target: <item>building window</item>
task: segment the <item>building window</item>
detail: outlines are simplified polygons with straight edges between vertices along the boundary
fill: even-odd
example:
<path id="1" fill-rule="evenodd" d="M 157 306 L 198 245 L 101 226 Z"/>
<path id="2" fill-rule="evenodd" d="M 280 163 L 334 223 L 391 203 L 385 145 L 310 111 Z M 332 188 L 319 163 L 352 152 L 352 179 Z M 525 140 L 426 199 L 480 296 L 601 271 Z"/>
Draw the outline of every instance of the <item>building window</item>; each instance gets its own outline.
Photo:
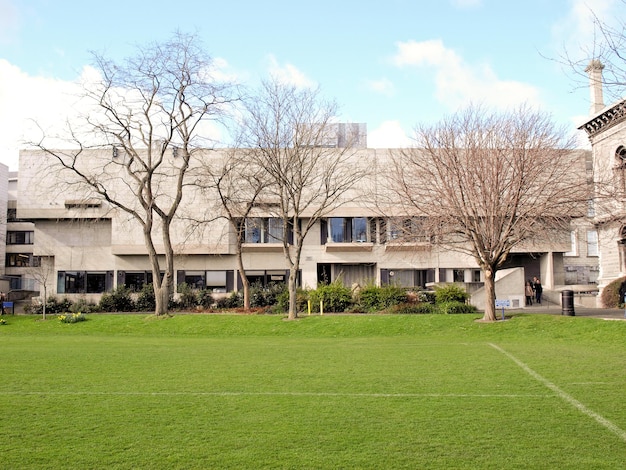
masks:
<path id="1" fill-rule="evenodd" d="M 598 236 L 597 231 L 593 230 L 589 230 L 587 233 L 587 256 L 599 256 L 598 240 Z"/>
<path id="2" fill-rule="evenodd" d="M 64 293 L 68 294 L 81 293 L 102 293 L 111 290 L 113 281 L 113 271 L 59 271 L 57 274 L 57 293 Z"/>
<path id="3" fill-rule="evenodd" d="M 595 203 L 593 199 L 589 199 L 588 201 L 587 208 L 587 216 L 590 217 L 595 217 L 596 213 L 595 208 Z"/>
<path id="4" fill-rule="evenodd" d="M 386 241 L 401 241 L 409 243 L 426 243 L 430 241 L 430 236 L 428 236 L 426 232 L 424 219 L 419 217 L 407 218 L 395 218 L 388 218 L 387 224 Z"/>
<path id="5" fill-rule="evenodd" d="M 37 267 L 38 259 L 29 253 L 6 253 L 6 267 Z"/>
<path id="6" fill-rule="evenodd" d="M 339 217 L 333 217 L 328 219 L 328 224 L 330 231 L 330 238 L 334 243 L 368 242 L 368 220 L 364 217 L 357 217 L 353 218 L 349 217 L 345 218 Z"/>
<path id="7" fill-rule="evenodd" d="M 25 245 L 34 243 L 34 231 L 8 231 L 6 241 L 7 245 Z"/>
<path id="8" fill-rule="evenodd" d="M 465 282 L 465 270 L 463 269 L 454 269 L 453 272 L 453 282 L 456 282 L 461 283 Z"/>
<path id="9" fill-rule="evenodd" d="M 244 239 L 246 243 L 280 243 L 283 238 L 283 228 L 284 226 L 283 219 L 279 218 L 247 218 L 245 221 L 245 235 Z"/>
<path id="10" fill-rule="evenodd" d="M 577 232 L 578 231 L 574 230 L 570 232 L 570 239 L 571 239 L 570 243 L 571 243 L 569 251 L 564 253 L 564 256 L 578 256 L 577 239 Z"/>

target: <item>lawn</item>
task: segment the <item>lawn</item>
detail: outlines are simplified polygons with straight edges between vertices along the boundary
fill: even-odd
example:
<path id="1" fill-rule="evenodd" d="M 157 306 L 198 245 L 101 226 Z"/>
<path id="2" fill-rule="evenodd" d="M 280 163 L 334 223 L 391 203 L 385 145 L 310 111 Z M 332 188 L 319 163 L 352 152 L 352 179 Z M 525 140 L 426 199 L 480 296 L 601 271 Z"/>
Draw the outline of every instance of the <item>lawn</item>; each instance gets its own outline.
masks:
<path id="1" fill-rule="evenodd" d="M 0 329 L 1 360 L 0 389 L 0 468 L 185 468 L 469 468 L 518 469 L 539 468 L 622 468 L 626 459 L 626 322 L 577 317 L 520 314 L 494 325 L 475 322 L 477 315 L 324 315 L 286 321 L 279 316 L 211 315 L 178 315 L 163 320 L 143 315 L 90 315 L 85 323 L 65 324 L 52 317 L 45 321 L 31 316 L 8 316 Z"/>

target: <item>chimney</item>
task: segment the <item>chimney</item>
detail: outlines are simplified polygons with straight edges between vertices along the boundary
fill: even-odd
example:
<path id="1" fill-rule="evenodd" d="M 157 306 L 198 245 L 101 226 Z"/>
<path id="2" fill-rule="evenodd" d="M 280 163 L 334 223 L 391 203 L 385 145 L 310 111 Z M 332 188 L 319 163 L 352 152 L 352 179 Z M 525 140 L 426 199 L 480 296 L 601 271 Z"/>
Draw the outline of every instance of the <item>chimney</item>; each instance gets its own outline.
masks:
<path id="1" fill-rule="evenodd" d="M 588 73 L 590 81 L 590 88 L 591 98 L 590 115 L 594 115 L 600 112 L 604 107 L 602 84 L 602 71 L 604 66 L 598 59 L 593 59 L 584 71 Z"/>

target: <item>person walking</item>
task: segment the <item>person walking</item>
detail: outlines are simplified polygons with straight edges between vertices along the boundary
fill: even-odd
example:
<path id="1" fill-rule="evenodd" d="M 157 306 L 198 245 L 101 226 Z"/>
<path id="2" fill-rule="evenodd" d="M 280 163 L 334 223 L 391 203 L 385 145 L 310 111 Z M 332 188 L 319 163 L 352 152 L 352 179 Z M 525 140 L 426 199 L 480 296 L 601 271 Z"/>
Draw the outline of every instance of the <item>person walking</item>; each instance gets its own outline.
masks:
<path id="1" fill-rule="evenodd" d="M 534 277 L 533 280 L 533 287 L 535 294 L 535 299 L 537 303 L 537 304 L 541 304 L 542 292 L 542 287 L 540 279 L 538 277 Z"/>
<path id="2" fill-rule="evenodd" d="M 532 282 L 530 279 L 526 282 L 525 287 L 526 306 L 532 306 L 533 302 L 534 291 Z"/>

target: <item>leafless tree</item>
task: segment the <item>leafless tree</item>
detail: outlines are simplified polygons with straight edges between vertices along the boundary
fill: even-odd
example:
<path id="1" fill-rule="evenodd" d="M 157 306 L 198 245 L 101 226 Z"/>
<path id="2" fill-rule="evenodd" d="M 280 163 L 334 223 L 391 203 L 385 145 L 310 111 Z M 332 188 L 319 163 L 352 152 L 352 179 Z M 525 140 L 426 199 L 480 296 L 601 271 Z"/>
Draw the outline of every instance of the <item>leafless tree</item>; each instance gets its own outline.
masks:
<path id="1" fill-rule="evenodd" d="M 36 145 L 61 167 L 68 180 L 83 189 L 84 196 L 99 198 L 140 225 L 151 264 L 156 302 L 155 315 L 165 315 L 174 284 L 174 247 L 172 242 L 171 227 L 183 199 L 187 172 L 199 159 L 203 149 L 214 144 L 206 137 L 207 123 L 219 121 L 234 96 L 233 85 L 213 80 L 214 67 L 212 60 L 201 47 L 196 36 L 176 33 L 171 40 L 138 48 L 137 55 L 117 64 L 98 54 L 94 54 L 96 66 L 102 78 L 97 87 L 86 90 L 86 96 L 95 102 L 98 112 L 86 117 L 81 124 L 71 129 L 75 151 L 57 151 L 48 147 L 44 139 Z M 86 142 L 95 141 L 107 158 L 94 158 Z M 159 257 L 161 253 L 164 257 L 164 277 Z"/>
<path id="2" fill-rule="evenodd" d="M 608 95 L 613 100 L 623 99 L 626 89 L 626 19 L 622 16 L 614 15 L 606 19 L 599 17 L 590 5 L 589 8 L 590 19 L 593 23 L 593 38 L 589 44 L 569 45 L 557 60 L 571 70 L 580 80 L 581 86 L 588 87 L 588 78 L 587 69 L 592 60 L 603 64 L 602 83 Z M 622 9 L 626 8 L 626 0 L 616 0 L 622 5 Z"/>
<path id="3" fill-rule="evenodd" d="M 433 242 L 449 249 L 471 255 L 484 272 L 486 303 L 483 321 L 495 321 L 495 276 L 513 248 L 525 243 L 547 239 L 569 222 L 569 217 L 584 206 L 589 195 L 584 173 L 584 159 L 581 167 L 576 152 L 571 151 L 572 141 L 545 115 L 523 106 L 511 111 L 491 113 L 480 107 L 473 106 L 449 117 L 434 125 L 417 127 L 415 133 L 415 148 L 401 150 L 393 156 L 388 185 L 396 203 L 403 205 L 406 213 L 419 217 L 420 223 Z"/>
<path id="4" fill-rule="evenodd" d="M 245 243 L 246 221 L 258 207 L 257 201 L 260 195 L 268 188 L 267 176 L 262 168 L 251 158 L 247 149 L 241 149 L 238 145 L 225 151 L 224 158 L 213 159 L 204 163 L 197 171 L 196 185 L 200 188 L 205 201 L 218 201 L 218 206 L 214 207 L 209 203 L 210 214 L 203 218 L 195 218 L 193 225 L 198 225 L 210 224 L 216 216 L 225 217 L 235 235 L 235 248 L 240 278 L 242 283 L 244 309 L 250 309 L 250 283 L 245 271 L 243 256 L 243 244 Z"/>
<path id="5" fill-rule="evenodd" d="M 336 104 L 322 99 L 319 89 L 300 89 L 273 79 L 263 83 L 257 95 L 245 103 L 245 115 L 242 126 L 242 145 L 247 148 L 246 156 L 265 172 L 263 179 L 268 184 L 265 195 L 257 201 L 265 207 L 267 212 L 282 220 L 282 238 L 283 250 L 289 270 L 289 320 L 297 317 L 296 295 L 297 281 L 304 239 L 316 223 L 333 209 L 346 202 L 351 191 L 366 173 L 354 160 L 355 152 L 348 141 L 343 147 L 337 147 L 336 130 L 332 122 L 336 112 Z"/>
<path id="6" fill-rule="evenodd" d="M 33 258 L 33 265 L 26 270 L 26 275 L 38 283 L 40 288 L 43 292 L 42 301 L 42 317 L 45 321 L 47 312 L 46 313 L 48 294 L 48 289 L 55 273 L 54 268 L 54 257 L 50 255 L 46 255 L 44 256 L 40 255 Z"/>

